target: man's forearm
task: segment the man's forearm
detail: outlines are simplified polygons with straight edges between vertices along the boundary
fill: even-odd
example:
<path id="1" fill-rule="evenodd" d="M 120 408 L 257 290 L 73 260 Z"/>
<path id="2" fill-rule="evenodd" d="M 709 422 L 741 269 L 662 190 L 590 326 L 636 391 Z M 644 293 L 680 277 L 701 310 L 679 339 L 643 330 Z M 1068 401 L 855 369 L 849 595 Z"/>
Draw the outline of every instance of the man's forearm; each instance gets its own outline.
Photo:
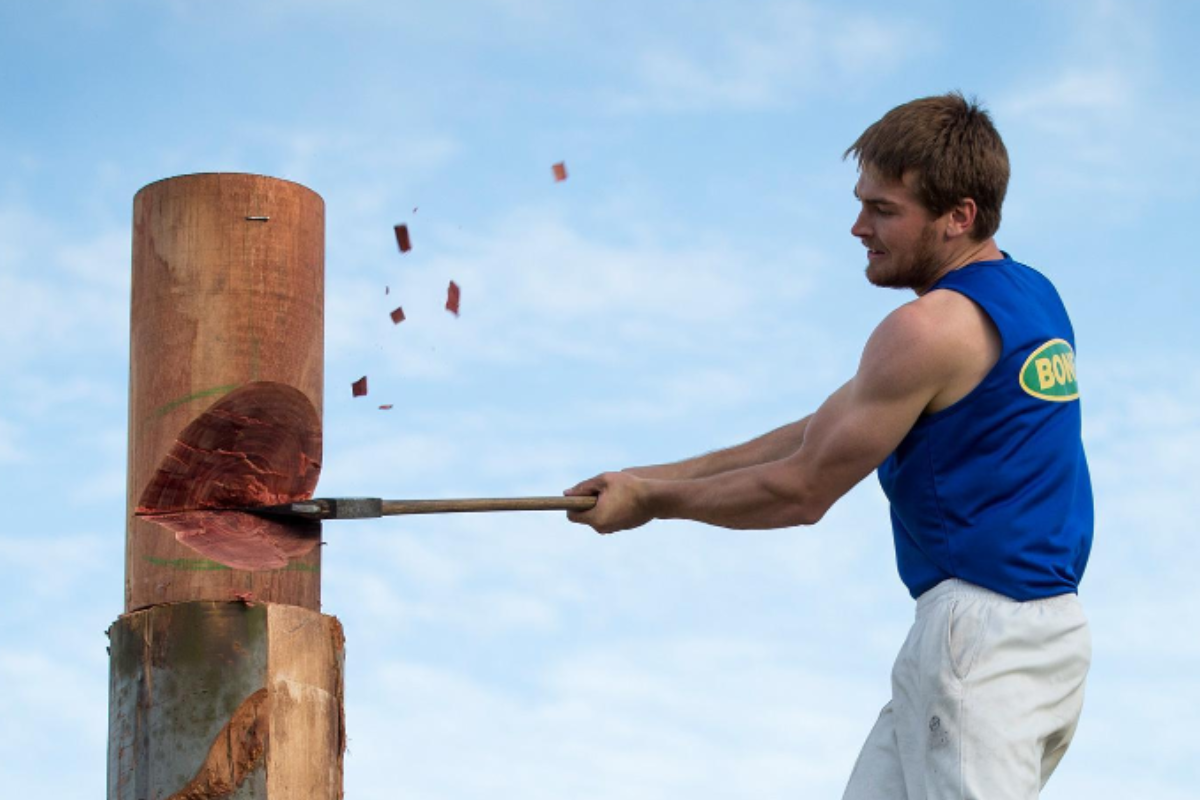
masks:
<path id="1" fill-rule="evenodd" d="M 623 470 L 638 477 L 660 480 L 695 480 L 786 458 L 796 452 L 803 442 L 810 415 L 796 422 L 780 427 L 752 440 L 739 445 L 670 464 L 632 468 Z"/>
<path id="2" fill-rule="evenodd" d="M 642 502 L 652 517 L 662 519 L 686 519 L 734 529 L 769 529 L 816 523 L 823 514 L 794 468 L 785 458 L 784 459 L 728 471 L 704 478 L 677 480 L 647 479 L 640 483 Z"/>

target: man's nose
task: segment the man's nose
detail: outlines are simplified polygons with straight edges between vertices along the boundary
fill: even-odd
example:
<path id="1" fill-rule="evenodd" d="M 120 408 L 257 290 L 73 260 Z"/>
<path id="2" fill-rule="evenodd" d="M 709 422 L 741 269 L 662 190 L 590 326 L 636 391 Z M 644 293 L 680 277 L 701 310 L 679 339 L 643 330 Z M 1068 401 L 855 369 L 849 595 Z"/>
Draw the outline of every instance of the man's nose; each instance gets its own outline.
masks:
<path id="1" fill-rule="evenodd" d="M 865 213 L 861 210 L 850 230 L 851 234 L 856 237 L 861 239 L 866 237 L 870 234 L 870 230 L 864 219 Z"/>

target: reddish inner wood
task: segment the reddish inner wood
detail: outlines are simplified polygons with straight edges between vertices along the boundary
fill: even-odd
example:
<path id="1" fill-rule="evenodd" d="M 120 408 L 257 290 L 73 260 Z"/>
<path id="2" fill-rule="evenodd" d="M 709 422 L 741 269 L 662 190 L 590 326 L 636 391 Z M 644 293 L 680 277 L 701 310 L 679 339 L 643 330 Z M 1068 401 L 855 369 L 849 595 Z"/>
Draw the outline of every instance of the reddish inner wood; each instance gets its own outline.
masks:
<path id="1" fill-rule="evenodd" d="M 321 456 L 320 417 L 305 395 L 293 387 L 271 382 L 252 382 L 232 391 L 200 415 L 181 432 L 145 490 L 135 513 L 174 531 L 177 540 L 205 556 L 235 569 L 253 570 L 285 568 L 289 560 L 310 552 L 320 541 L 320 522 L 301 520 L 284 520 L 231 510 L 286 503 L 310 498 L 318 481 Z"/>
<path id="2" fill-rule="evenodd" d="M 411 250 L 411 240 L 409 232 L 405 224 L 397 224 L 394 228 L 398 245 L 401 252 L 407 252 Z"/>

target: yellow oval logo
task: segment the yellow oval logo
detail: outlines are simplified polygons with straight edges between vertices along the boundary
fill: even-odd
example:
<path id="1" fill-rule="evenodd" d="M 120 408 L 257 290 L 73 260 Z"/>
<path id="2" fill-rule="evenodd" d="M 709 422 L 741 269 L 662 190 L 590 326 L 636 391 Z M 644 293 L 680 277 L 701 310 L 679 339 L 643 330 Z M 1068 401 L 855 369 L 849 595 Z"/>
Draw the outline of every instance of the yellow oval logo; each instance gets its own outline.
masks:
<path id="1" fill-rule="evenodd" d="M 1074 352 L 1069 343 L 1062 339 L 1053 339 L 1040 346 L 1026 360 L 1021 370 L 1019 379 L 1022 389 L 1031 396 L 1048 401 L 1063 402 L 1077 399 L 1079 395 L 1076 373 Z"/>

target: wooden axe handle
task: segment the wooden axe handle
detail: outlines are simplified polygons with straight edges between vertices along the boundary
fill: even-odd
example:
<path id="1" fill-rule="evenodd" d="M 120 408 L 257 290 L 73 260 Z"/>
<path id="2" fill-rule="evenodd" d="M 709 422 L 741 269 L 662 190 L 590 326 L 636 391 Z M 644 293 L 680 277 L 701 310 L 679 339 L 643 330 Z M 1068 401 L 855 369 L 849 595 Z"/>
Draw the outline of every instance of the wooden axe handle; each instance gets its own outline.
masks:
<path id="1" fill-rule="evenodd" d="M 382 500 L 382 516 L 414 514 L 469 512 L 561 510 L 566 511 L 586 511 L 594 507 L 598 499 L 594 496 L 555 497 L 488 498 L 421 500 Z"/>

